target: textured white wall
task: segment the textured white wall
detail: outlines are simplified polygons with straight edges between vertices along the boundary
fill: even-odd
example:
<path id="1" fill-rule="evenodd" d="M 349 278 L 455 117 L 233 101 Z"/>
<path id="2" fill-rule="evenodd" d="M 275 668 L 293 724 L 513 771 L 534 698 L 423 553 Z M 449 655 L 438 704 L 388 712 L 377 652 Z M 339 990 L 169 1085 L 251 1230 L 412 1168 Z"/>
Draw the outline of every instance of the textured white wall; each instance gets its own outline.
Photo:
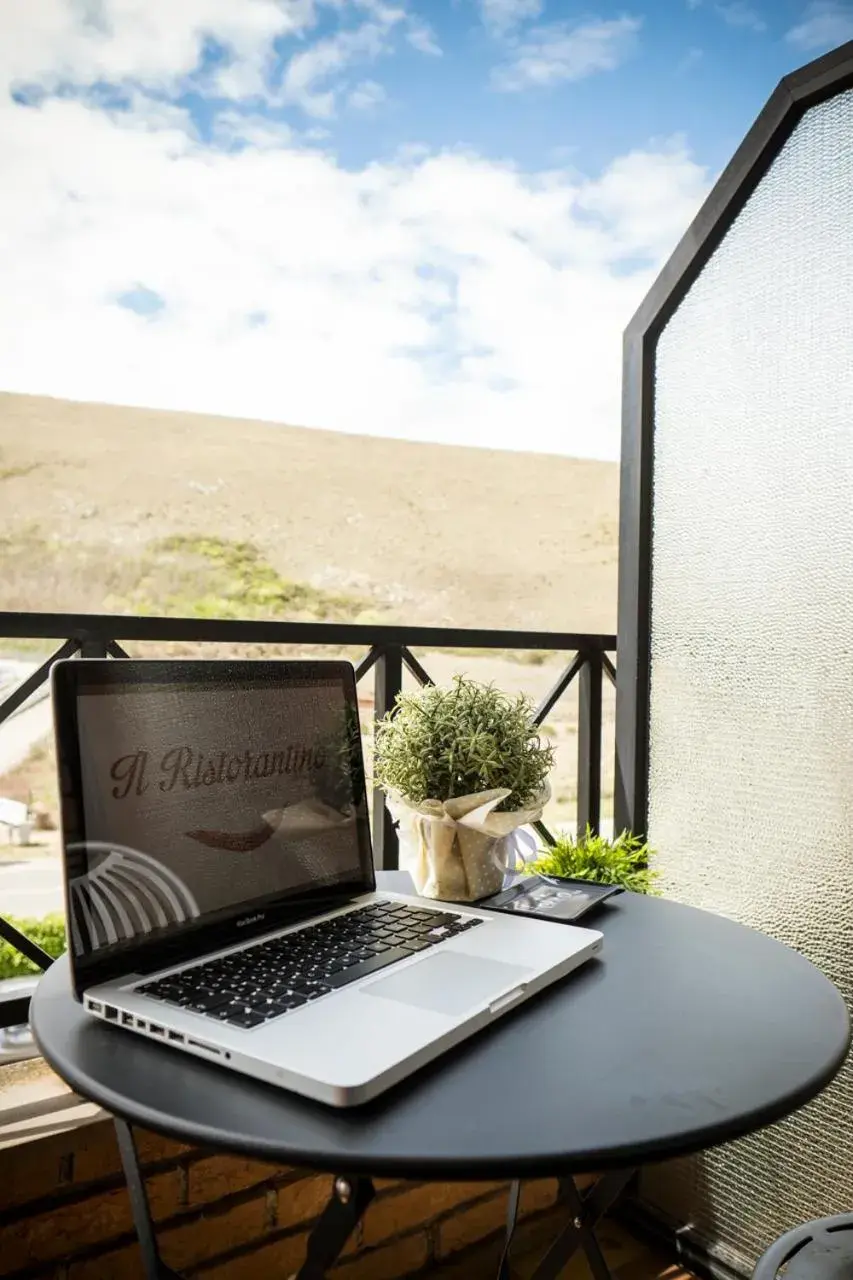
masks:
<path id="1" fill-rule="evenodd" d="M 668 895 L 760 928 L 807 954 L 853 1002 L 853 180 L 853 90 L 808 111 L 662 335 L 657 348 L 653 519 L 649 834 L 660 856 Z M 829 1091 L 794 1119 L 712 1154 L 650 1172 L 644 1178 L 644 1197 L 695 1227 L 723 1259 L 746 1272 L 772 1237 L 812 1216 L 853 1208 L 853 1074 L 849 1066 Z"/>

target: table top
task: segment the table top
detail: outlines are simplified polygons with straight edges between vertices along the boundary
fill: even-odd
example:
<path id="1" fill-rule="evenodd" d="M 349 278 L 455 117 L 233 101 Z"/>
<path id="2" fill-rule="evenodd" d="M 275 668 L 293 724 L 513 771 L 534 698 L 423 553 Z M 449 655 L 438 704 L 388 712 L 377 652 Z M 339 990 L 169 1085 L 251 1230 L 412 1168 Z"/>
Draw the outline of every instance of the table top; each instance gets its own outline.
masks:
<path id="1" fill-rule="evenodd" d="M 330 1109 L 94 1020 L 72 999 L 67 960 L 58 961 L 43 978 L 33 1001 L 33 1028 L 46 1060 L 76 1091 L 130 1121 L 186 1141 L 319 1170 L 428 1179 L 498 1179 L 628 1167 L 699 1150 L 755 1130 L 802 1107 L 830 1081 L 844 1060 L 850 1037 L 847 1008 L 833 984 L 801 956 L 765 935 L 718 916 L 666 900 L 623 894 L 606 903 L 591 920 L 604 936 L 604 950 L 598 958 L 365 1107 L 349 1110 Z M 379 881 L 388 888 L 409 889 L 409 882 L 392 873 Z"/>

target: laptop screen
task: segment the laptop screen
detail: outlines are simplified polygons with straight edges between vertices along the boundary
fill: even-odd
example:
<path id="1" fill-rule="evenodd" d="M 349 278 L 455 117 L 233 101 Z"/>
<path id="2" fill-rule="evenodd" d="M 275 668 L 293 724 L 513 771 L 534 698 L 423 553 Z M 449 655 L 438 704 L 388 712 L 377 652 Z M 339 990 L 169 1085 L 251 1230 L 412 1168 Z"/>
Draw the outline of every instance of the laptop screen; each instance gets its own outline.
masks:
<path id="1" fill-rule="evenodd" d="M 274 907 L 372 887 L 367 810 L 352 669 L 341 663 L 143 663 L 124 661 L 63 663 L 75 688 L 70 703 L 57 671 L 57 724 L 62 778 L 69 944 L 77 963 L 183 937 L 210 926 L 256 932 L 275 924 Z M 70 704 L 73 708 L 73 734 L 61 730 Z"/>

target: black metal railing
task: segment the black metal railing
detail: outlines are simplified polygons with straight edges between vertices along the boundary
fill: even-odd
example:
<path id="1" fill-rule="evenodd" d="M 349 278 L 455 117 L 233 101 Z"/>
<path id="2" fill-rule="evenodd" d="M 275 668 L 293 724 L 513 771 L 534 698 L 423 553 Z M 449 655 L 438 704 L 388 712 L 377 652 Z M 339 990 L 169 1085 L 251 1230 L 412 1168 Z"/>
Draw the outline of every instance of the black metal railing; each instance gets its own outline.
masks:
<path id="1" fill-rule="evenodd" d="M 599 829 L 601 814 L 602 695 L 604 678 L 615 684 L 616 672 L 610 656 L 616 649 L 615 635 L 349 624 L 138 617 L 117 615 L 21 614 L 0 612 L 0 640 L 58 640 L 59 647 L 0 702 L 0 726 L 47 682 L 53 662 L 69 656 L 127 658 L 122 642 L 319 647 L 366 651 L 355 664 L 359 682 L 373 672 L 375 720 L 389 712 L 403 686 L 404 668 L 423 686 L 432 679 L 413 651 L 426 649 L 559 652 L 572 655 L 560 677 L 536 709 L 536 724 L 541 724 L 577 678 L 579 704 L 577 782 L 577 827 Z M 398 838 L 382 792 L 376 789 L 373 798 L 373 847 L 377 869 L 394 869 L 398 863 Z M 0 916 L 0 936 L 44 970 L 51 964 L 50 957 Z M 28 999 L 0 997 L 0 1028 L 27 1021 Z M 542 838 L 552 844 L 553 836 L 542 822 L 536 825 Z"/>

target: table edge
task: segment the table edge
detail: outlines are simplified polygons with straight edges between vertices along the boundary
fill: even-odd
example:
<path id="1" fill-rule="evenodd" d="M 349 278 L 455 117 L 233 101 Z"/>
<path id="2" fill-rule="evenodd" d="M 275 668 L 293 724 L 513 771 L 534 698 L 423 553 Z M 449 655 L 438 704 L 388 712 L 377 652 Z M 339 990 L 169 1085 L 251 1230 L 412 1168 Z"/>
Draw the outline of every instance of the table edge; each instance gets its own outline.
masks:
<path id="1" fill-rule="evenodd" d="M 692 1155 L 756 1132 L 791 1115 L 811 1101 L 836 1077 L 847 1057 L 850 1044 L 850 1021 L 847 1015 L 847 1036 L 832 1062 L 795 1091 L 732 1122 L 724 1122 L 679 1135 L 678 1141 L 650 1140 L 641 1146 L 572 1152 L 571 1156 L 555 1152 L 521 1158 L 493 1156 L 450 1161 L 433 1157 L 405 1157 L 369 1158 L 342 1153 L 319 1159 L 317 1154 L 283 1148 L 275 1140 L 246 1140 L 236 1134 L 206 1126 L 173 1123 L 170 1116 L 143 1106 L 129 1107 L 126 1099 L 107 1088 L 93 1093 L 85 1077 L 59 1063 L 43 1051 L 34 1017 L 33 1028 L 37 1043 L 49 1065 L 75 1092 L 102 1107 L 111 1115 L 165 1136 L 205 1147 L 327 1173 L 346 1172 L 420 1180 L 453 1181 L 463 1179 L 488 1181 L 526 1177 L 557 1176 L 637 1167 Z M 204 1064 L 212 1070 L 225 1070 L 213 1064 Z"/>

